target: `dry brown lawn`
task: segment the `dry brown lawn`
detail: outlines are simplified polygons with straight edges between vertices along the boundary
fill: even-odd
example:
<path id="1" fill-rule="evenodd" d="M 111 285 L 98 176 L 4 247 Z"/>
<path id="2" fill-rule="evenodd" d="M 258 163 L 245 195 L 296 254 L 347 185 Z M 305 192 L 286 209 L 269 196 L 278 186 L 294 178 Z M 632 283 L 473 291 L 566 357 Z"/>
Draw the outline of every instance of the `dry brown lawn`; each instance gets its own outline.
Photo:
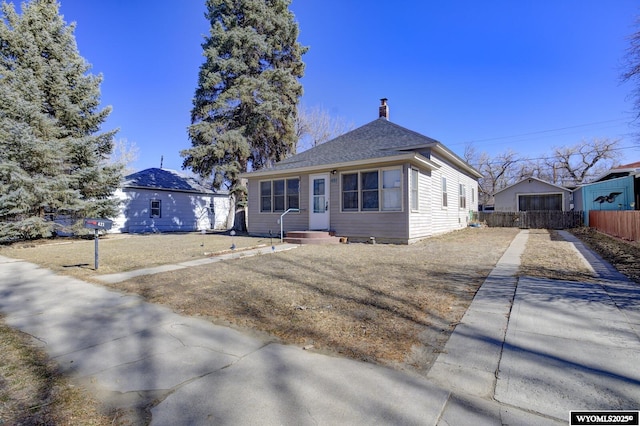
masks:
<path id="1" fill-rule="evenodd" d="M 44 351 L 35 347 L 29 336 L 4 325 L 0 319 L 0 408 L 0 425 L 87 425 L 104 426 L 111 425 L 118 413 L 101 413 L 100 403 L 88 395 L 86 391 L 73 385 L 59 373 L 56 364 L 48 359 Z"/>
<path id="2" fill-rule="evenodd" d="M 314 246 L 307 245 L 287 252 L 240 259 L 233 261 L 138 278 L 114 285 L 118 289 L 143 295 L 150 301 L 168 305 L 183 314 L 205 316 L 215 321 L 245 329 L 258 330 L 285 342 L 363 360 L 388 364 L 408 364 L 420 371 L 428 368 L 446 340 L 452 328 L 461 318 L 478 288 L 516 234 L 517 230 L 466 229 L 408 246 L 357 244 Z"/>
<path id="3" fill-rule="evenodd" d="M 519 230 L 504 228 L 469 228 L 406 246 L 356 244 L 329 246 L 302 246 L 290 251 L 239 259 L 137 278 L 111 286 L 119 290 L 140 294 L 152 302 L 164 304 L 181 313 L 202 317 L 268 338 L 320 351 L 426 373 L 465 312 L 477 290 Z M 232 243 L 230 236 L 184 234 L 180 235 L 111 236 L 100 241 L 100 271 L 93 271 L 93 241 L 23 243 L 0 248 L 0 255 L 22 258 L 63 273 L 94 281 L 97 274 L 111 273 L 204 257 L 206 253 L 227 251 Z M 531 230 L 519 274 L 551 278 L 588 280 L 593 278 L 577 252 L 554 231 Z M 40 363 L 20 362 L 35 350 L 37 360 L 43 356 L 26 339 L 18 343 L 18 352 L 8 359 L 0 373 L 0 402 L 21 400 L 25 392 L 34 394 L 33 402 L 10 406 L 29 411 L 33 407 L 62 404 L 48 399 L 47 395 L 10 387 L 12 381 L 34 380 L 40 388 L 51 389 L 48 370 L 40 370 Z M 597 235 L 587 234 L 586 239 L 601 241 L 600 250 L 618 253 L 617 259 L 636 259 L 626 263 L 640 265 L 637 254 L 626 245 Z M 234 237 L 238 249 L 271 244 L 272 240 Z M 57 424 L 73 424 L 79 412 L 62 410 L 54 413 Z M 105 417 L 93 410 L 81 421 L 86 424 L 103 424 Z M 79 392 L 69 397 L 66 407 L 85 406 L 85 397 Z M 11 330 L 0 326 L 0 337 L 12 342 Z M 114 424 L 122 424 L 120 420 L 111 413 Z M 61 381 L 60 387 L 73 387 Z M 0 348 L 3 353 L 10 345 Z"/>
<path id="4" fill-rule="evenodd" d="M 555 230 L 531 229 L 529 235 L 524 253 L 521 258 L 520 275 L 564 280 L 583 281 L 590 282 L 595 280 L 592 270 L 571 242 L 565 241 Z"/>
<path id="5" fill-rule="evenodd" d="M 591 228 L 576 228 L 571 232 L 579 238 L 593 250 L 614 266 L 620 272 L 624 274 L 636 283 L 640 283 L 640 241 L 630 242 L 601 233 Z"/>
<path id="6" fill-rule="evenodd" d="M 281 341 L 362 360 L 426 371 L 442 348 L 455 324 L 461 319 L 477 290 L 517 233 L 517 229 L 468 228 L 407 246 L 391 245 L 352 244 L 300 247 L 290 251 L 217 263 L 160 274 L 138 277 L 112 286 L 119 290 L 140 294 L 152 302 L 166 305 L 181 313 L 206 317 L 213 321 L 248 331 L 259 331 Z M 110 273 L 202 257 L 204 252 L 228 249 L 232 242 L 228 236 L 186 234 L 176 235 L 122 236 L 100 240 L 100 269 L 93 271 L 93 241 L 76 241 L 70 244 L 24 244 L 1 249 L 0 254 L 32 261 L 57 271 L 93 281 L 96 273 Z M 234 237 L 237 247 L 271 244 L 270 240 Z"/>
<path id="7" fill-rule="evenodd" d="M 109 234 L 100 238 L 98 243 L 99 253 L 99 269 L 94 271 L 95 240 L 91 239 L 57 239 L 18 243 L 8 246 L 0 246 L 0 255 L 23 259 L 64 274 L 70 275 L 83 279 L 89 279 L 98 274 L 108 274 L 188 261 L 230 251 L 232 244 L 238 251 L 249 248 L 280 243 L 278 238 L 255 238 L 243 236 L 231 236 L 220 234 L 181 233 L 179 234 L 148 234 L 143 235 L 123 234 Z"/>

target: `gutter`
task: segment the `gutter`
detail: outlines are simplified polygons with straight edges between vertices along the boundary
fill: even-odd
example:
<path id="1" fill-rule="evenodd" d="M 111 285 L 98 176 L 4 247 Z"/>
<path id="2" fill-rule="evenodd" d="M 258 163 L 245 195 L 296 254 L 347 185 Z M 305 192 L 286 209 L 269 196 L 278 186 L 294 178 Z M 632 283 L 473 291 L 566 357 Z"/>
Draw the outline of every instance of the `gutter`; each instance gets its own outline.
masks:
<path id="1" fill-rule="evenodd" d="M 288 174 L 309 173 L 319 171 L 324 171 L 328 169 L 347 168 L 362 166 L 367 166 L 373 163 L 386 163 L 402 161 L 407 161 L 416 163 L 431 170 L 439 169 L 441 167 L 424 156 L 414 153 L 405 154 L 387 157 L 378 157 L 339 163 L 332 163 L 301 167 L 294 167 L 286 169 L 263 169 L 255 171 L 242 173 L 238 176 L 241 178 L 246 178 L 261 177 Z"/>

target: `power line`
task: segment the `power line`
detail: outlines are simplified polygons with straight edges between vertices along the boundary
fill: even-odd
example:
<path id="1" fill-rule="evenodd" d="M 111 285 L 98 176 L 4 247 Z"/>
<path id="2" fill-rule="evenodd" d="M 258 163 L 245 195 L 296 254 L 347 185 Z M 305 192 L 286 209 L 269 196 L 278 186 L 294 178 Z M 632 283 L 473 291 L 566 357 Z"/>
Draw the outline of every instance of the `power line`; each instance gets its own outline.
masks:
<path id="1" fill-rule="evenodd" d="M 580 128 L 604 124 L 613 123 L 628 122 L 627 119 L 620 118 L 616 119 L 606 120 L 581 124 L 551 129 L 542 130 L 506 136 L 491 137 L 487 138 L 470 140 L 465 142 L 461 142 L 450 144 L 448 145 L 462 145 L 484 142 L 496 141 L 519 138 L 538 135 L 567 130 L 572 130 Z M 530 138 L 518 141 L 523 141 L 530 140 Z M 562 136 L 567 134 L 554 135 L 557 136 Z M 608 126 L 605 128 L 616 127 L 614 126 Z"/>
<path id="2" fill-rule="evenodd" d="M 518 158 L 508 161 L 511 163 L 527 162 L 539 160 L 549 160 L 556 159 L 558 156 L 543 156 L 545 157 L 522 158 Z M 640 145 L 636 146 L 629 146 L 609 149 L 609 151 L 620 151 L 624 150 L 633 149 L 640 150 Z M 491 165 L 496 164 L 500 164 L 504 161 L 490 161 L 487 163 Z M 572 156 L 578 155 L 581 153 L 577 153 L 569 155 Z"/>

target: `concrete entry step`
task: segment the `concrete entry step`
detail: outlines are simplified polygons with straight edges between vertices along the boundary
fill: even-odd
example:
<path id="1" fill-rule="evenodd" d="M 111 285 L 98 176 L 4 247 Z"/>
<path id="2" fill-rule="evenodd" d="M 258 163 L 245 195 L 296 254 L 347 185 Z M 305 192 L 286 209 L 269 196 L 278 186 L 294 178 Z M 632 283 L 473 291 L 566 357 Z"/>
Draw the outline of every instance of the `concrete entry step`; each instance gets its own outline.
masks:
<path id="1" fill-rule="evenodd" d="M 284 242 L 294 244 L 340 244 L 341 238 L 334 236 L 331 232 L 325 231 L 290 231 L 285 234 Z"/>

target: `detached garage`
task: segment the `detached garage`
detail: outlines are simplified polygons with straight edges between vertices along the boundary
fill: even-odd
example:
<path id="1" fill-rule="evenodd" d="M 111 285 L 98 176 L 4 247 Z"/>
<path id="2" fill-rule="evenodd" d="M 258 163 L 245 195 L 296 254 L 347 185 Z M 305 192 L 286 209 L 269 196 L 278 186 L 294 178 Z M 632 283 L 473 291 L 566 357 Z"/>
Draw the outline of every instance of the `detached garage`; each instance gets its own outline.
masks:
<path id="1" fill-rule="evenodd" d="M 518 211 L 569 211 L 573 209 L 573 199 L 571 190 L 533 177 L 529 177 L 522 180 L 501 190 L 494 195 L 495 199 L 495 211 L 515 212 Z"/>

